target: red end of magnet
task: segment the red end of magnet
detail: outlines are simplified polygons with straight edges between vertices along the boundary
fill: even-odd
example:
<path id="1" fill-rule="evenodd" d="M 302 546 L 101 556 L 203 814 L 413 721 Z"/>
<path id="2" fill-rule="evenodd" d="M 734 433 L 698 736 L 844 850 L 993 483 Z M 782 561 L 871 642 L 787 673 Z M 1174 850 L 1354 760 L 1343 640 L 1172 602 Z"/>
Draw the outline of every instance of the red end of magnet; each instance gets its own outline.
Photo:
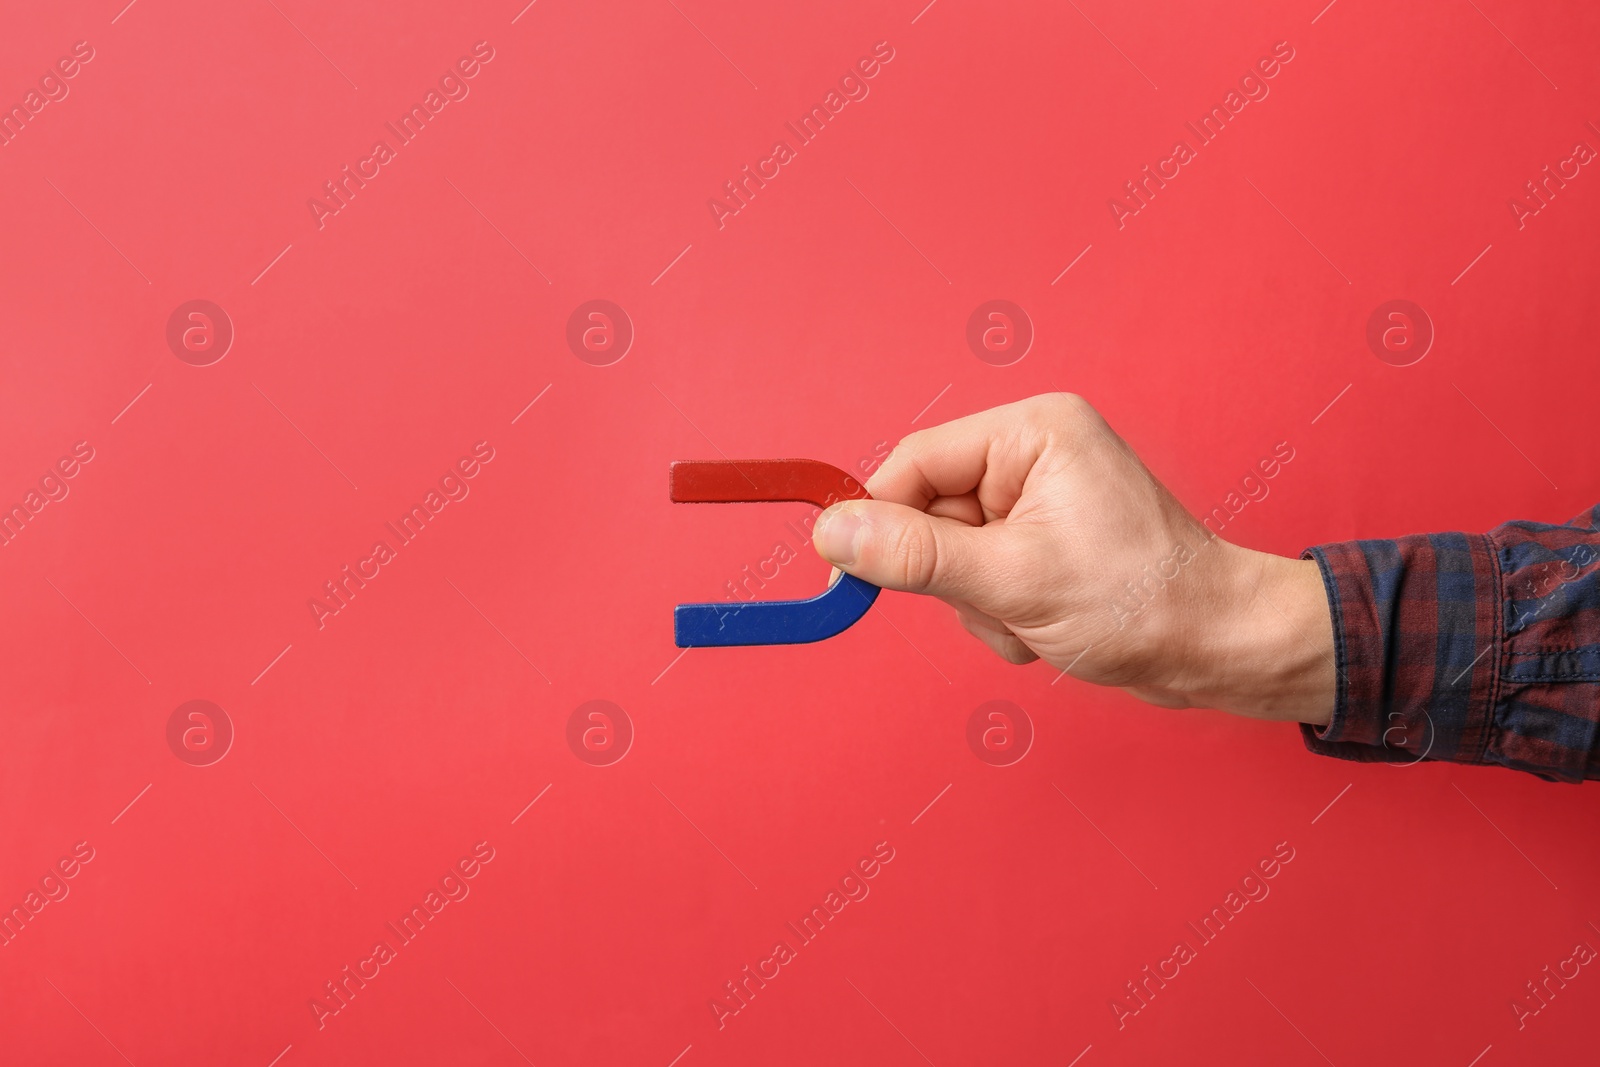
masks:
<path id="1" fill-rule="evenodd" d="M 731 503 L 793 501 L 810 503 L 825 508 L 843 500 L 868 498 L 868 493 L 858 480 L 836 467 L 819 461 L 803 459 L 780 459 L 776 460 L 702 460 L 676 461 L 671 464 L 670 493 L 672 502 L 703 503 Z"/>

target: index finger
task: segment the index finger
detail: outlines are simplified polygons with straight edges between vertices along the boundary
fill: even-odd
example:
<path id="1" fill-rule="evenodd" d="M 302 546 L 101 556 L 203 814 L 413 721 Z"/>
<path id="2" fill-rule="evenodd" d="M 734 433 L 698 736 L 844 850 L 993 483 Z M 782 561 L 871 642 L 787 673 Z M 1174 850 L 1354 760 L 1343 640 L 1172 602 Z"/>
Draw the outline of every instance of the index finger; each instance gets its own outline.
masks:
<path id="1" fill-rule="evenodd" d="M 901 440 L 877 471 L 868 480 L 865 487 L 874 498 L 924 510 L 936 499 L 974 493 L 988 516 L 1004 515 L 1016 504 L 1028 474 L 1049 442 L 1048 427 L 1061 416 L 1051 410 L 1059 401 L 1047 395 L 1004 405 L 913 433 Z"/>

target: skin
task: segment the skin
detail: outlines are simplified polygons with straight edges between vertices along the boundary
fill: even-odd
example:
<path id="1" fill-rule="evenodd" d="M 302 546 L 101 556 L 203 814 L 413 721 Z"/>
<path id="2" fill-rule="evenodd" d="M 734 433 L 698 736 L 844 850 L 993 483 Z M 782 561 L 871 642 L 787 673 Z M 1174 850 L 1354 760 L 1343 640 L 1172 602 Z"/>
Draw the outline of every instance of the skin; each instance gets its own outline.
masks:
<path id="1" fill-rule="evenodd" d="M 1257 718 L 1327 724 L 1334 708 L 1335 680 L 1331 616 L 1317 564 L 1239 547 L 1209 533 L 1150 472 L 1086 400 L 1059 392 L 1031 398 L 914 433 L 901 441 L 865 486 L 874 499 L 844 502 L 825 511 L 813 529 L 814 548 L 834 566 L 881 587 L 935 596 L 954 607 L 963 626 L 1005 660 L 1021 665 L 1037 658 L 1086 682 L 1121 688 L 1143 701 L 1167 708 L 1206 707 Z"/>

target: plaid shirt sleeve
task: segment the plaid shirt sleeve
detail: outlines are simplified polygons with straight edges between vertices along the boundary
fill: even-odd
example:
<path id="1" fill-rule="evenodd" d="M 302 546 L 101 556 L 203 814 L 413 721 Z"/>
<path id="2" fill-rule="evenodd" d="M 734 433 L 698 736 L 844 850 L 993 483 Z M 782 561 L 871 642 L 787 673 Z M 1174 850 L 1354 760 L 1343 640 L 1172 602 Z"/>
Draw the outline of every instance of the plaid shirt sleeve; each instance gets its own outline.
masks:
<path id="1" fill-rule="evenodd" d="M 1337 692 L 1334 716 L 1325 728 L 1301 724 L 1306 744 L 1315 753 L 1366 762 L 1416 762 L 1424 759 L 1500 765 L 1566 783 L 1600 777 L 1597 723 L 1600 719 L 1600 504 L 1564 525 L 1512 521 L 1483 534 L 1446 533 L 1322 545 L 1303 554 L 1318 562 L 1329 600 L 1334 632 Z"/>

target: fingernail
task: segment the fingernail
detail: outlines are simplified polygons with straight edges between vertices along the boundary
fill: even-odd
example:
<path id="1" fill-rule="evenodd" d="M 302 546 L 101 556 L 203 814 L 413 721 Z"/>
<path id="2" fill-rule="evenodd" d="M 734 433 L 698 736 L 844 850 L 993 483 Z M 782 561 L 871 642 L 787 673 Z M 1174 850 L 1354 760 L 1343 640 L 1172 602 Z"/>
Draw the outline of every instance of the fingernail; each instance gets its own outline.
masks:
<path id="1" fill-rule="evenodd" d="M 819 521 L 817 532 L 814 539 L 820 553 L 832 563 L 842 566 L 854 563 L 857 555 L 857 542 L 863 523 L 861 517 L 851 510 L 837 507 L 825 513 Z"/>

